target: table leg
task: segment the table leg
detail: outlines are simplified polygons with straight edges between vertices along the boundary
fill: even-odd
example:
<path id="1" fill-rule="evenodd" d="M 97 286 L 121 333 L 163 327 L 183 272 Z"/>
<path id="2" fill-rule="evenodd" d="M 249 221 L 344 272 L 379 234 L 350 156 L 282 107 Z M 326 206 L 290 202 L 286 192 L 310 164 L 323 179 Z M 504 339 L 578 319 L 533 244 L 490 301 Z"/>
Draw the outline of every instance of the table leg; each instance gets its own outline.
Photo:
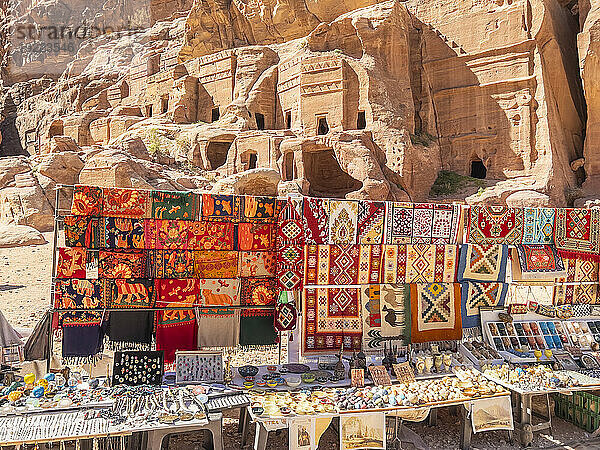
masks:
<path id="1" fill-rule="evenodd" d="M 469 416 L 469 412 L 467 409 L 467 405 L 463 405 L 460 409 L 461 409 L 461 425 L 462 425 L 460 445 L 461 450 L 466 450 L 470 449 L 471 445 L 472 433 L 473 435 L 471 421 Z"/>
<path id="2" fill-rule="evenodd" d="M 248 412 L 246 408 L 243 408 L 244 412 L 244 416 L 242 421 L 242 419 L 240 419 L 241 423 L 240 422 L 241 428 L 241 446 L 243 447 L 246 445 L 248 436 L 248 429 L 250 422 L 250 418 Z"/>
<path id="3" fill-rule="evenodd" d="M 213 444 L 213 450 L 223 450 L 224 448 L 222 433 L 223 428 L 222 423 L 222 417 L 223 417 L 221 413 L 219 413 L 218 416 L 216 415 L 209 417 L 209 423 L 207 428 L 211 432 L 212 436 Z"/>
<path id="4" fill-rule="evenodd" d="M 532 396 L 528 394 L 520 394 L 520 412 L 521 442 L 523 446 L 531 446 L 533 439 L 532 416 Z"/>
<path id="5" fill-rule="evenodd" d="M 246 407 L 242 407 L 241 409 L 240 407 L 240 412 L 238 426 L 238 433 L 242 433 L 243 429 L 243 424 L 246 418 L 247 410 L 247 408 Z"/>
<path id="6" fill-rule="evenodd" d="M 428 426 L 435 427 L 437 424 L 437 408 L 432 408 L 430 411 L 428 418 Z"/>
<path id="7" fill-rule="evenodd" d="M 267 442 L 268 436 L 268 432 L 264 425 L 260 422 L 256 422 L 256 424 L 254 450 L 265 450 Z"/>
<path id="8" fill-rule="evenodd" d="M 161 450 L 162 444 L 164 437 L 169 432 L 157 431 L 148 431 L 147 448 L 149 450 Z"/>

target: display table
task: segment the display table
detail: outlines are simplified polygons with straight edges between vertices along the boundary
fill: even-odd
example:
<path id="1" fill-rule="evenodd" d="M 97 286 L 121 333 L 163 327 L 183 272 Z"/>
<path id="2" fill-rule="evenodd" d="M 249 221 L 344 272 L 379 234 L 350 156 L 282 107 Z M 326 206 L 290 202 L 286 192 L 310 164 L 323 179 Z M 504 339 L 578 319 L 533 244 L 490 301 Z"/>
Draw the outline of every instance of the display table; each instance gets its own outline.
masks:
<path id="1" fill-rule="evenodd" d="M 570 371 L 560 371 L 567 374 L 580 381 L 581 385 L 568 388 L 558 388 L 539 390 L 524 390 L 510 383 L 484 373 L 484 376 L 511 391 L 517 407 L 517 419 L 514 427 L 519 429 L 521 443 L 525 446 L 531 445 L 533 438 L 533 433 L 547 428 L 552 436 L 551 410 L 549 396 L 555 393 L 570 394 L 573 392 L 598 390 L 600 387 L 600 380 Z M 535 396 L 546 396 L 546 415 L 544 416 L 533 412 L 532 401 Z M 534 424 L 534 417 L 540 419 L 540 422 Z"/>
<path id="2" fill-rule="evenodd" d="M 444 407 L 448 407 L 457 406 L 461 407 L 461 440 L 460 449 L 466 449 L 470 448 L 472 435 L 473 434 L 471 422 L 468 416 L 468 412 L 470 404 L 470 399 L 455 400 L 414 406 L 401 406 L 385 408 L 362 410 L 346 410 L 331 414 L 318 414 L 319 418 L 331 417 L 333 419 L 338 418 L 342 415 L 347 414 L 356 414 L 377 412 L 381 412 L 389 416 L 402 418 L 402 412 L 414 411 L 419 409 L 428 408 L 431 412 Z M 308 415 L 298 416 L 291 416 L 269 417 L 258 416 L 253 413 L 251 407 L 248 407 L 243 415 L 240 419 L 240 423 L 242 431 L 242 448 L 247 440 L 247 422 L 252 422 L 256 424 L 256 428 L 254 446 L 254 450 L 265 450 L 269 432 L 278 430 L 288 428 L 291 421 L 299 417 L 304 418 L 317 417 Z M 484 399 L 506 397 L 511 394 L 507 392 L 503 392 L 505 393 L 486 396 L 477 397 L 477 400 Z M 396 436 L 398 436 L 398 429 L 396 423 Z"/>
<path id="3" fill-rule="evenodd" d="M 32 445 L 44 443 L 54 443 L 62 441 L 75 441 L 130 436 L 136 433 L 148 433 L 146 449 L 151 450 L 160 450 L 164 437 L 171 434 L 205 430 L 211 433 L 215 450 L 223 450 L 222 425 L 222 413 L 209 413 L 206 419 L 194 419 L 187 421 L 179 421 L 173 424 L 163 424 L 157 421 L 145 422 L 141 417 L 137 420 L 116 425 L 106 418 L 113 406 L 113 402 L 104 402 L 100 404 L 79 406 L 49 410 L 36 409 L 31 411 L 24 411 L 14 414 L 6 414 L 0 417 L 0 446 L 13 445 Z"/>

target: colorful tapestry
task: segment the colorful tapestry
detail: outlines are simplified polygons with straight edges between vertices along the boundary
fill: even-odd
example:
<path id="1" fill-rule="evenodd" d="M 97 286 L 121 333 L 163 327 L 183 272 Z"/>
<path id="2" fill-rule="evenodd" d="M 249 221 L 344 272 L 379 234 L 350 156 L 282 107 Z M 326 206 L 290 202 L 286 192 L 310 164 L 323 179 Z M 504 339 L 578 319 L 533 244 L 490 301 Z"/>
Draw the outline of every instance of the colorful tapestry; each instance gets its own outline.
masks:
<path id="1" fill-rule="evenodd" d="M 114 249 L 142 249 L 146 248 L 145 238 L 144 219 L 119 218 L 107 217 L 102 219 L 104 230 L 104 247 Z"/>
<path id="2" fill-rule="evenodd" d="M 592 209 L 567 209 L 561 208 L 556 210 L 556 217 L 554 231 L 554 240 L 559 254 L 564 257 L 581 258 L 587 258 L 595 260 L 600 260 L 600 210 L 596 208 Z"/>
<path id="3" fill-rule="evenodd" d="M 185 279 L 194 277 L 194 251 L 188 250 L 147 250 L 147 278 Z"/>
<path id="4" fill-rule="evenodd" d="M 409 244 L 412 242 L 413 212 L 413 204 L 409 203 L 393 202 L 386 202 L 386 216 L 384 232 L 384 243 L 392 245 Z"/>
<path id="5" fill-rule="evenodd" d="M 519 245 L 511 251 L 512 259 L 512 275 L 513 281 L 539 281 L 554 282 L 555 278 L 566 277 L 566 270 L 565 265 L 562 259 L 558 254 L 555 247 L 551 245 Z"/>
<path id="6" fill-rule="evenodd" d="M 187 193 L 179 192 L 157 191 L 152 191 L 152 217 L 156 219 L 169 219 L 174 220 L 178 219 L 191 221 L 195 220 L 199 217 L 200 203 L 200 195 L 189 192 Z"/>
<path id="7" fill-rule="evenodd" d="M 272 278 L 242 278 L 241 281 L 240 296 L 241 304 L 244 306 L 268 306 L 276 304 L 279 293 L 276 279 Z"/>
<path id="8" fill-rule="evenodd" d="M 383 255 L 383 245 L 370 245 L 359 245 L 359 258 L 357 284 L 378 284 L 381 282 Z"/>
<path id="9" fill-rule="evenodd" d="M 460 284 L 430 283 L 426 284 L 411 284 L 411 342 L 416 343 L 445 340 L 457 340 L 462 338 L 462 329 L 460 309 L 461 294 L 460 289 Z"/>
<path id="10" fill-rule="evenodd" d="M 595 304 L 600 303 L 600 299 L 598 299 L 598 285 L 593 283 L 597 283 L 599 280 L 598 272 L 600 263 L 584 259 L 564 258 L 567 276 L 555 279 L 559 282 L 575 283 L 582 282 L 591 284 L 567 285 L 558 285 L 554 286 L 553 301 L 553 305 L 578 304 Z"/>
<path id="11" fill-rule="evenodd" d="M 451 283 L 456 281 L 456 272 L 458 257 L 458 246 L 452 245 L 413 244 L 406 246 L 406 261 L 405 280 L 398 280 L 395 282 L 418 283 L 429 283 L 440 282 Z"/>
<path id="12" fill-rule="evenodd" d="M 434 204 L 424 203 L 415 203 L 413 206 L 412 243 L 417 244 L 422 243 L 427 244 L 431 243 L 432 239 L 434 208 Z"/>
<path id="13" fill-rule="evenodd" d="M 356 244 L 357 240 L 358 202 L 349 200 L 329 200 L 329 243 L 341 245 Z"/>
<path id="14" fill-rule="evenodd" d="M 102 204 L 103 199 L 102 188 L 93 186 L 75 185 L 73 193 L 73 199 L 71 209 L 72 215 L 93 216 L 101 216 L 103 211 Z"/>
<path id="15" fill-rule="evenodd" d="M 267 251 L 274 250 L 276 238 L 276 225 L 269 223 L 241 223 L 238 225 L 237 248 L 240 251 Z"/>
<path id="16" fill-rule="evenodd" d="M 109 293 L 105 291 L 105 282 L 98 280 L 70 279 L 57 279 L 55 285 L 55 308 L 60 309 L 92 309 L 105 308 L 107 303 L 107 298 Z M 102 321 L 103 312 L 99 311 L 81 311 L 77 312 L 63 312 L 59 313 L 59 320 L 60 326 L 93 325 L 99 325 Z"/>
<path id="17" fill-rule="evenodd" d="M 481 328 L 480 307 L 495 307 L 504 306 L 505 301 L 508 290 L 508 285 L 504 283 L 483 283 L 463 282 L 461 285 L 461 303 L 462 325 L 463 329 L 468 330 L 467 333 L 474 334 L 481 334 L 473 329 Z"/>
<path id="18" fill-rule="evenodd" d="M 191 250 L 234 250 L 234 237 L 235 225 L 230 222 L 217 222 L 193 221 L 187 223 L 188 239 L 187 248 Z"/>
<path id="19" fill-rule="evenodd" d="M 239 252 L 239 277 L 277 277 L 277 252 Z M 278 249 L 279 253 L 283 249 Z"/>
<path id="20" fill-rule="evenodd" d="M 108 217 L 131 218 L 151 218 L 151 207 L 152 203 L 151 196 L 151 191 L 134 189 L 110 188 L 103 188 L 103 215 Z"/>
<path id="21" fill-rule="evenodd" d="M 385 219 L 385 202 L 365 201 L 358 202 L 357 235 L 357 243 L 362 244 L 383 244 L 383 234 Z"/>
<path id="22" fill-rule="evenodd" d="M 164 312 L 163 319 L 165 323 L 182 323 L 194 321 L 195 319 L 193 307 L 200 304 L 199 298 L 201 286 L 200 280 L 194 279 L 158 279 L 155 280 L 156 298 L 156 305 L 159 307 L 171 306 L 175 307 L 190 308 L 189 310 L 172 310 Z"/>
<path id="23" fill-rule="evenodd" d="M 470 207 L 468 235 L 468 242 L 474 244 L 520 244 L 523 236 L 523 222 L 524 224 L 523 210 L 519 208 L 510 208 L 502 206 L 486 206 L 476 205 Z"/>
<path id="24" fill-rule="evenodd" d="M 360 350 L 362 339 L 362 328 L 360 314 L 360 308 L 359 289 L 351 288 L 321 288 L 319 289 L 305 289 L 303 297 L 303 319 L 302 352 L 306 354 L 323 352 L 328 353 L 340 350 L 343 343 L 344 351 L 351 352 Z"/>
<path id="25" fill-rule="evenodd" d="M 266 197 L 244 196 L 242 198 L 243 210 L 241 220 L 247 222 L 276 222 L 278 215 L 278 200 L 274 197 Z"/>
<path id="26" fill-rule="evenodd" d="M 279 248 L 276 254 L 277 256 L 277 272 L 278 286 L 280 290 L 287 290 L 289 291 L 302 289 L 303 285 L 304 271 L 304 264 L 303 245 L 287 245 Z"/>
<path id="27" fill-rule="evenodd" d="M 221 307 L 225 306 L 240 305 L 240 278 L 232 279 L 199 280 L 199 304 L 202 306 L 216 306 Z"/>
<path id="28" fill-rule="evenodd" d="M 101 218 L 81 216 L 67 216 L 64 218 L 65 238 L 65 245 L 69 247 L 86 247 L 89 249 L 95 249 L 104 247 L 104 234 L 101 230 L 100 224 Z"/>
<path id="29" fill-rule="evenodd" d="M 304 264 L 305 268 L 305 277 L 304 284 L 309 286 L 314 285 L 325 285 L 329 284 L 329 261 L 330 245 L 307 245 L 305 248 L 305 260 Z"/>
<path id="30" fill-rule="evenodd" d="M 384 245 L 383 248 L 384 257 L 383 266 L 383 272 L 382 276 L 383 282 L 391 284 L 400 284 L 404 283 L 406 276 L 407 252 L 407 245 Z"/>
<path id="31" fill-rule="evenodd" d="M 303 215 L 305 238 L 306 244 L 325 244 L 329 243 L 329 200 L 320 198 L 304 198 L 304 210 Z"/>
<path id="32" fill-rule="evenodd" d="M 222 251 L 198 250 L 194 252 L 194 278 L 203 279 L 236 278 L 238 275 L 238 252 L 232 251 Z"/>
<path id="33" fill-rule="evenodd" d="M 383 350 L 385 346 L 390 347 L 398 345 L 404 345 L 410 342 L 410 286 L 399 284 L 368 285 L 361 288 L 361 302 L 362 338 L 363 342 L 362 347 L 363 352 L 377 352 Z"/>
<path id="34" fill-rule="evenodd" d="M 132 308 L 147 308 L 154 307 L 155 302 L 154 291 L 154 281 L 147 279 L 116 279 L 110 281 L 110 307 L 127 309 Z"/>
<path id="35" fill-rule="evenodd" d="M 182 220 L 171 220 L 149 219 L 145 221 L 145 244 L 147 249 L 177 249 L 182 250 L 187 248 L 188 244 L 188 226 L 189 222 Z"/>
<path id="36" fill-rule="evenodd" d="M 507 261 L 508 259 L 508 247 L 505 245 L 496 245 L 492 244 L 482 245 L 468 244 L 461 246 L 457 279 L 459 282 L 466 281 L 495 282 L 505 282 Z"/>
<path id="37" fill-rule="evenodd" d="M 101 279 L 121 279 L 144 278 L 147 270 L 146 265 L 146 252 L 143 250 L 130 250 L 110 251 L 100 250 L 98 253 L 98 277 Z"/>
<path id="38" fill-rule="evenodd" d="M 229 279 L 207 280 L 199 280 L 199 302 L 203 307 L 210 306 L 214 308 L 199 310 L 197 314 L 198 328 L 198 347 L 233 347 L 239 345 L 240 327 L 240 310 L 231 308 L 228 306 L 240 305 L 239 291 L 240 285 L 240 279 Z"/>
<path id="39" fill-rule="evenodd" d="M 207 221 L 230 222 L 238 222 L 240 218 L 241 202 L 241 197 L 232 195 L 206 194 L 202 194 L 202 220 Z"/>
<path id="40" fill-rule="evenodd" d="M 243 347 L 271 346 L 277 343 L 278 335 L 274 327 L 274 320 L 275 314 L 273 310 L 259 310 L 253 309 L 251 310 L 245 310 L 241 312 L 240 323 L 240 330 L 239 345 Z"/>
<path id="41" fill-rule="evenodd" d="M 554 233 L 555 209 L 551 208 L 524 208 L 524 227 L 522 243 L 525 244 L 554 244 Z"/>
<path id="42" fill-rule="evenodd" d="M 460 233 L 462 222 L 462 207 L 458 204 L 454 205 L 440 204 L 435 204 L 434 208 L 432 224 L 431 241 L 432 244 L 457 244 Z"/>
<path id="43" fill-rule="evenodd" d="M 304 236 L 302 216 L 303 208 L 303 203 L 302 199 L 292 198 L 288 198 L 278 218 L 277 233 L 277 247 L 283 247 L 287 245 L 303 245 L 305 241 Z"/>
<path id="44" fill-rule="evenodd" d="M 354 285 L 358 284 L 359 265 L 360 249 L 360 245 L 331 245 L 329 248 L 329 279 L 327 284 L 339 286 L 348 285 Z"/>
<path id="45" fill-rule="evenodd" d="M 59 278 L 79 278 L 83 279 L 86 278 L 86 261 L 87 249 L 79 247 L 58 248 L 58 262 L 56 268 L 56 276 Z"/>

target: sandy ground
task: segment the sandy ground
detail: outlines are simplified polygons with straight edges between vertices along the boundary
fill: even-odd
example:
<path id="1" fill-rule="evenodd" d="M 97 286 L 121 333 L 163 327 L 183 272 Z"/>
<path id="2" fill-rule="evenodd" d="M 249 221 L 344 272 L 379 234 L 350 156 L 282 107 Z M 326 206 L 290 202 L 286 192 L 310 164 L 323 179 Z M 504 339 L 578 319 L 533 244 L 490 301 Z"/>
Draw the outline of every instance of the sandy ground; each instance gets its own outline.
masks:
<path id="1" fill-rule="evenodd" d="M 48 233 L 44 235 L 49 242 L 45 245 L 6 249 L 0 249 L 0 308 L 12 325 L 18 328 L 32 328 L 49 306 L 51 271 L 52 233 Z M 460 420 L 453 410 L 443 409 L 439 413 L 437 426 L 429 426 L 425 423 L 409 423 L 408 428 L 416 432 L 431 449 L 457 449 L 460 441 Z M 600 448 L 600 441 L 592 440 L 589 434 L 571 424 L 559 419 L 553 418 L 553 437 L 546 432 L 536 433 L 533 444 L 533 448 L 566 448 L 564 444 L 570 444 L 571 449 Z M 507 432 L 488 432 L 474 436 L 472 443 L 474 449 L 517 449 L 518 445 L 509 443 Z M 202 435 L 195 433 L 183 435 L 174 435 L 162 448 L 182 450 L 202 449 Z M 224 420 L 224 437 L 226 449 L 241 449 L 241 438 L 237 431 L 237 414 L 230 413 Z M 277 351 L 272 352 L 238 352 L 234 359 L 237 364 L 248 363 L 261 364 L 277 362 Z M 270 433 L 267 449 L 278 449 L 287 448 L 288 438 L 287 430 L 278 433 L 274 432 Z M 335 449 L 340 448 L 336 429 L 331 428 L 323 435 L 319 449 Z M 246 448 L 251 448 L 254 436 L 254 424 L 249 429 L 249 439 Z M 401 448 L 413 448 L 411 444 L 406 444 Z M 283 354 L 286 350 L 286 341 L 283 345 Z"/>
<path id="2" fill-rule="evenodd" d="M 44 233 L 47 243 L 42 245 L 0 249 L 0 308 L 10 323 L 17 328 L 32 328 L 50 306 L 51 267 L 52 253 L 52 233 Z"/>

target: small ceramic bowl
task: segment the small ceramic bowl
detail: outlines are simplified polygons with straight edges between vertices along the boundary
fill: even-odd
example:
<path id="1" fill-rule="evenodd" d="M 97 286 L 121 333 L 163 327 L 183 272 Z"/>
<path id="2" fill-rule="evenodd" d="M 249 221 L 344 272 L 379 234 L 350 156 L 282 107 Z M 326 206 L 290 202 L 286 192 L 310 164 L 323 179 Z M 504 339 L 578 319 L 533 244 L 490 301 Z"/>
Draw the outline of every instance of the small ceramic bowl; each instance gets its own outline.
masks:
<path id="1" fill-rule="evenodd" d="M 257 416 L 261 416 L 264 412 L 264 408 L 261 406 L 253 406 L 252 409 L 253 414 L 254 414 Z"/>
<path id="2" fill-rule="evenodd" d="M 275 372 L 277 370 L 277 366 L 272 365 L 268 365 L 270 366 L 267 366 L 267 370 L 270 372 Z"/>
<path id="3" fill-rule="evenodd" d="M 303 382 L 308 383 L 312 383 L 314 382 L 316 378 L 314 374 L 310 372 L 305 372 L 307 373 L 302 374 L 301 378 Z"/>
<path id="4" fill-rule="evenodd" d="M 249 381 L 245 381 L 243 384 L 244 388 L 248 389 L 252 389 L 250 388 L 254 387 L 254 383 Z"/>
<path id="5" fill-rule="evenodd" d="M 294 388 L 299 387 L 302 382 L 302 381 L 301 377 L 297 376 L 287 376 L 289 377 L 285 378 L 285 382 L 289 387 Z"/>
<path id="6" fill-rule="evenodd" d="M 273 388 L 277 386 L 278 384 L 276 380 L 267 380 L 266 383 L 267 386 L 271 388 Z"/>
<path id="7" fill-rule="evenodd" d="M 265 381 L 257 381 L 256 384 L 257 388 L 258 387 L 264 388 L 267 385 Z"/>
<path id="8" fill-rule="evenodd" d="M 250 365 L 246 365 L 238 368 L 238 372 L 243 378 L 248 377 L 253 377 L 257 375 L 259 371 L 258 367 Z"/>

